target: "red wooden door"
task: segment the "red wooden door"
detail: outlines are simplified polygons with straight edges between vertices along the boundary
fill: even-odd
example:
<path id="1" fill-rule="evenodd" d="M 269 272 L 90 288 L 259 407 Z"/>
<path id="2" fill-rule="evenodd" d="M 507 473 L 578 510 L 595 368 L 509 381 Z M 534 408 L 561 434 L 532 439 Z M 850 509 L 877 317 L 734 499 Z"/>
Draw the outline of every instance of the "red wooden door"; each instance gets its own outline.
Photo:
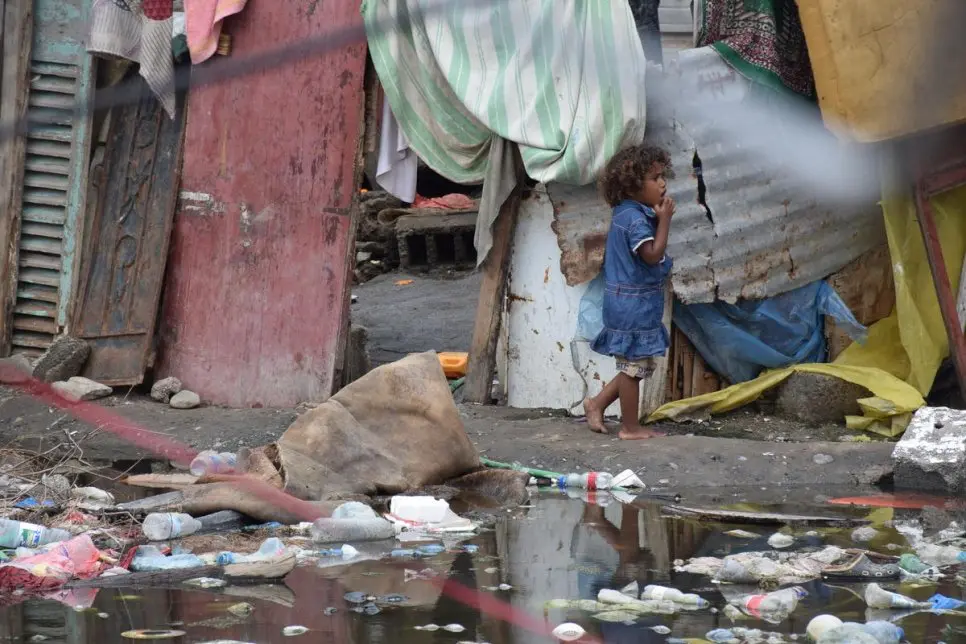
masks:
<path id="1" fill-rule="evenodd" d="M 270 70 L 190 91 L 180 201 L 175 221 L 162 313 L 159 376 L 176 376 L 208 402 L 237 407 L 277 407 L 324 399 L 331 393 L 338 354 L 343 344 L 352 234 L 350 208 L 355 190 L 355 162 L 360 136 L 366 48 L 363 42 L 323 55 L 316 55 Z M 324 2 L 251 2 L 227 28 L 232 37 L 233 56 L 246 56 L 361 22 L 358 0 L 328 0 Z"/>

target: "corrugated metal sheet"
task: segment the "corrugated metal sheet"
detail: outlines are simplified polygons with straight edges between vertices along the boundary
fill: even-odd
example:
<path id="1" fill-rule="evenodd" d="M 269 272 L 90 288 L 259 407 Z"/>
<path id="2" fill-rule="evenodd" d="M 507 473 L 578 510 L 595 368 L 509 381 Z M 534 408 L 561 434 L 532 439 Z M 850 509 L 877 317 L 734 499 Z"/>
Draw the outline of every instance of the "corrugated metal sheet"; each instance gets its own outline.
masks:
<path id="1" fill-rule="evenodd" d="M 841 202 L 821 201 L 817 192 L 806 189 L 792 169 L 775 166 L 774 157 L 764 154 L 722 129 L 721 124 L 687 117 L 682 109 L 667 117 L 664 106 L 650 108 L 647 140 L 670 148 L 678 177 L 669 184 L 669 194 L 678 202 L 668 249 L 676 261 L 672 281 L 676 295 L 684 302 L 765 298 L 825 277 L 884 241 L 884 228 L 880 209 L 873 198 L 845 206 Z M 547 188 L 555 208 L 554 227 L 561 250 L 561 269 L 570 286 L 592 279 L 600 269 L 611 211 L 591 187 L 551 185 Z M 711 49 L 684 51 L 685 56 L 669 65 L 671 75 L 683 80 L 684 91 L 711 92 L 730 104 L 741 102 L 748 95 L 748 82 L 733 71 Z M 691 167 L 695 149 L 700 155 L 712 221 L 698 201 L 698 181 Z"/>

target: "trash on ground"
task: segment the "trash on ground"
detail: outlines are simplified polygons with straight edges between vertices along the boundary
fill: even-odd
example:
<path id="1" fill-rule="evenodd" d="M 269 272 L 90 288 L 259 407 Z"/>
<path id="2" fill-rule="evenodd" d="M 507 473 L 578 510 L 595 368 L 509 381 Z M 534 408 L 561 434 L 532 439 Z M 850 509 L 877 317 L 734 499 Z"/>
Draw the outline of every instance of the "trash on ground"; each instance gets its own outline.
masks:
<path id="1" fill-rule="evenodd" d="M 880 609 L 897 608 L 906 609 L 931 609 L 933 605 L 928 602 L 920 602 L 904 595 L 883 589 L 877 583 L 871 583 L 866 586 L 864 597 L 867 605 L 871 608 Z"/>
<path id="2" fill-rule="evenodd" d="M 787 585 L 804 583 L 819 578 L 825 569 L 850 557 L 846 550 L 834 546 L 829 546 L 817 552 L 747 552 L 730 555 L 724 558 L 706 557 L 695 558 L 675 568 L 678 572 L 684 572 L 711 577 L 714 581 L 734 584 Z"/>
<path id="3" fill-rule="evenodd" d="M 127 639 L 148 640 L 169 640 L 183 637 L 186 633 L 180 630 L 139 629 L 126 631 L 121 633 L 122 637 Z"/>
<path id="4" fill-rule="evenodd" d="M 768 545 L 775 549 L 783 549 L 791 547 L 795 542 L 794 537 L 783 533 L 774 533 L 768 540 Z"/>
<path id="5" fill-rule="evenodd" d="M 669 505 L 664 508 L 664 512 L 672 515 L 690 517 L 702 520 L 732 523 L 742 523 L 768 525 L 785 524 L 805 524 L 831 526 L 840 526 L 862 524 L 867 524 L 867 520 L 841 516 L 820 516 L 722 510 L 703 508 L 694 508 L 678 505 Z"/>
<path id="6" fill-rule="evenodd" d="M 310 629 L 304 626 L 298 625 L 294 625 L 290 626 L 287 626 L 282 629 L 282 634 L 286 636 L 298 636 L 307 633 Z"/>
<path id="7" fill-rule="evenodd" d="M 584 628 L 577 624 L 569 622 L 558 625 L 552 632 L 553 637 L 565 642 L 571 642 L 580 639 L 586 632 Z"/>

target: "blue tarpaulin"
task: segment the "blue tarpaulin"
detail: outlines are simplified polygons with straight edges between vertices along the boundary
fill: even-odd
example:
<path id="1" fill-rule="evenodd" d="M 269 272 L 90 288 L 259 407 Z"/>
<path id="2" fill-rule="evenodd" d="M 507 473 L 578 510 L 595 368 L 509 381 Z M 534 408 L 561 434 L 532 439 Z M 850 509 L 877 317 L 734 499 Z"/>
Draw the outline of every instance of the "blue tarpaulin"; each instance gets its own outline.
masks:
<path id="1" fill-rule="evenodd" d="M 827 362 L 827 351 L 823 320 L 826 315 L 835 319 L 853 340 L 864 343 L 867 329 L 858 322 L 833 288 L 824 281 L 817 281 L 805 286 L 765 300 L 742 301 L 735 304 L 720 302 L 684 305 L 674 301 L 673 322 L 688 338 L 713 370 L 733 384 L 755 379 L 763 369 L 775 369 L 803 363 Z"/>

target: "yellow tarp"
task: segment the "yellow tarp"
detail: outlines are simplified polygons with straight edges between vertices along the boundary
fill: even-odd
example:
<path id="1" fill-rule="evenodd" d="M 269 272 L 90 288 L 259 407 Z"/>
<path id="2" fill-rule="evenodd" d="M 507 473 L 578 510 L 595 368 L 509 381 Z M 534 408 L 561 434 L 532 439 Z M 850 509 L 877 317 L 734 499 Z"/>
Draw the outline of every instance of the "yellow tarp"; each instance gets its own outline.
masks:
<path id="1" fill-rule="evenodd" d="M 892 315 L 870 327 L 868 339 L 864 345 L 852 344 L 831 364 L 804 364 L 766 372 L 754 380 L 737 384 L 716 392 L 666 404 L 652 414 L 647 421 L 672 420 L 727 412 L 754 401 L 764 392 L 776 386 L 797 371 L 823 374 L 857 384 L 871 391 L 874 397 L 858 400 L 863 416 L 846 418 L 848 428 L 870 431 L 892 437 L 903 432 L 915 410 L 925 404 L 923 395 L 929 391 L 941 362 L 948 354 L 948 343 L 913 203 L 908 197 L 883 200 L 883 210 L 896 286 L 896 308 Z M 966 248 L 966 190 L 966 186 L 934 198 L 932 203 L 946 266 L 954 292 L 958 290 L 963 259 Z"/>
<path id="2" fill-rule="evenodd" d="M 934 128 L 966 119 L 966 91 L 949 92 L 949 100 L 923 105 L 914 83 L 926 70 L 945 63 L 951 71 L 961 69 L 966 61 L 932 60 L 937 28 L 947 21 L 951 3 L 958 3 L 964 0 L 798 0 L 798 6 L 823 115 L 830 126 L 850 138 L 863 142 L 880 141 Z"/>

